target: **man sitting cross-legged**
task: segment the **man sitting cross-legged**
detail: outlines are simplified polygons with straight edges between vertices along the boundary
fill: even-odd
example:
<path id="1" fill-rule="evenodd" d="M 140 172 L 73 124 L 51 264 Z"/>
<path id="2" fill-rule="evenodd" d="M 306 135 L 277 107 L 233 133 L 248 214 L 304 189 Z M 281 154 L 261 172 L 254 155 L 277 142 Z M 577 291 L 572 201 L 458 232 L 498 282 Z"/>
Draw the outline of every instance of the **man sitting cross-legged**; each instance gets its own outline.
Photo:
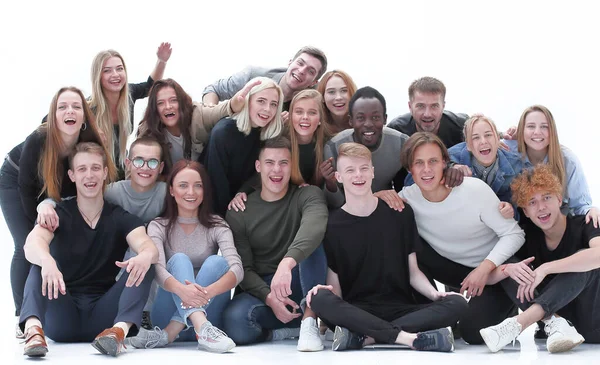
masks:
<path id="1" fill-rule="evenodd" d="M 439 292 L 419 269 L 415 249 L 420 241 L 412 208 L 408 205 L 401 211 L 394 210 L 383 201 L 373 195 L 371 185 L 374 175 L 370 152 L 367 147 L 356 143 L 343 143 L 339 148 L 335 177 L 343 185 L 346 202 L 341 208 L 330 213 L 324 244 L 328 264 L 327 285 L 316 285 L 307 297 L 307 303 L 317 315 L 331 327 L 336 325 L 332 350 L 359 349 L 368 344 L 378 343 L 407 345 L 416 350 L 441 351 L 453 351 L 453 333 L 446 328 L 459 320 L 468 307 L 466 300 L 460 294 Z M 413 288 L 431 300 L 428 304 L 418 304 L 413 297 Z"/>
<path id="2" fill-rule="evenodd" d="M 530 220 L 524 223 L 526 242 L 516 256 L 524 261 L 514 264 L 502 265 L 493 272 L 487 283 L 501 281 L 503 287 L 523 312 L 517 316 L 508 318 L 499 324 L 482 329 L 480 333 L 492 352 L 496 352 L 515 340 L 524 329 L 542 319 L 547 336 L 547 350 L 552 353 L 568 351 L 585 341 L 591 343 L 600 343 L 600 237 L 600 228 L 594 228 L 592 220 L 587 224 L 585 215 L 566 216 L 561 213 L 563 187 L 548 165 L 540 165 L 532 171 L 526 171 L 512 181 L 511 187 L 513 200 Z"/>
<path id="3" fill-rule="evenodd" d="M 103 191 L 107 174 L 107 159 L 106 150 L 98 144 L 88 142 L 78 144 L 70 157 L 69 177 L 76 183 L 77 198 L 58 203 L 56 209 L 61 225 L 53 232 L 38 225 L 28 236 L 25 246 L 26 257 L 33 265 L 26 282 L 20 325 L 26 336 L 24 354 L 30 356 L 44 356 L 48 350 L 42 325 L 52 340 L 59 342 L 72 342 L 93 341 L 92 345 L 101 353 L 115 356 L 121 351 L 125 336 L 137 334 L 140 325 L 143 307 L 146 302 L 153 275 L 147 274 L 152 264 L 157 262 L 158 252 L 139 218 L 104 200 Z M 131 259 L 121 262 L 128 245 L 139 254 Z M 121 268 L 126 268 L 126 273 L 115 283 L 115 277 Z"/>

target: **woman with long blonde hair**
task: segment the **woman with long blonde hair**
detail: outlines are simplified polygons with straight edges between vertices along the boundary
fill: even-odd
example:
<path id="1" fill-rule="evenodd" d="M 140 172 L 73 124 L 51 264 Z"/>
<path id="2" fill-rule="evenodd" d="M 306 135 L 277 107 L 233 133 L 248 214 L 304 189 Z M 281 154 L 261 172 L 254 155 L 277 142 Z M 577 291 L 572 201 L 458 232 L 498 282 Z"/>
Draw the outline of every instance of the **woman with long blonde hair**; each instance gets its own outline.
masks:
<path id="1" fill-rule="evenodd" d="M 75 185 L 68 177 L 68 156 L 78 142 L 94 142 L 102 144 L 102 139 L 91 112 L 82 92 L 74 87 L 63 87 L 53 97 L 46 123 L 41 124 L 25 141 L 10 153 L 0 171 L 0 202 L 5 220 L 13 237 L 15 247 L 11 267 L 11 283 L 17 316 L 20 312 L 23 290 L 30 266 L 25 258 L 23 248 L 28 233 L 33 229 L 37 216 L 36 206 L 47 197 L 57 201 L 76 194 Z M 117 176 L 114 164 L 108 164 L 109 177 L 112 181 Z M 41 216 L 39 224 L 47 224 L 46 220 L 53 219 L 51 215 Z M 20 155 L 15 157 L 19 146 L 23 146 Z"/>
<path id="2" fill-rule="evenodd" d="M 107 50 L 99 52 L 93 60 L 91 70 L 92 92 L 89 102 L 92 111 L 95 115 L 98 126 L 103 133 L 108 146 L 115 146 L 108 151 L 119 170 L 119 179 L 124 178 L 124 162 L 126 158 L 126 152 L 127 140 L 132 131 L 133 110 L 135 101 L 147 97 L 150 89 L 155 80 L 162 79 L 167 62 L 171 55 L 171 43 L 161 43 L 157 51 L 157 62 L 147 81 L 137 84 L 129 84 L 126 65 L 120 53 L 114 50 Z"/>

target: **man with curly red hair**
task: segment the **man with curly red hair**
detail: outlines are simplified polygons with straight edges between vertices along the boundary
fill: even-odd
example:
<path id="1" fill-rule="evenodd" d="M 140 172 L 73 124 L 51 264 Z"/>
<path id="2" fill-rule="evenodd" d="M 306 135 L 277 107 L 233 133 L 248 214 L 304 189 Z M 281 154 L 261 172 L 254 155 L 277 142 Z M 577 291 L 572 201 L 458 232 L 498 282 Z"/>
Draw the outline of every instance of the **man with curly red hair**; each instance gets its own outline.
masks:
<path id="1" fill-rule="evenodd" d="M 541 319 L 544 323 L 544 330 L 548 334 L 547 349 L 552 353 L 568 351 L 585 341 L 589 343 L 600 343 L 600 313 L 597 309 L 600 305 L 600 228 L 595 228 L 592 222 L 587 222 L 584 215 L 564 216 L 560 210 L 563 187 L 548 165 L 540 165 L 534 169 L 525 172 L 513 180 L 511 187 L 513 200 L 530 220 L 522 225 L 526 235 L 526 242 L 516 256 L 524 260 L 518 263 L 502 265 L 491 274 L 489 280 L 497 282 L 502 280 L 502 285 L 523 312 L 517 316 L 506 319 L 500 324 L 482 329 L 480 333 L 492 352 L 496 352 L 515 340 L 524 329 Z"/>

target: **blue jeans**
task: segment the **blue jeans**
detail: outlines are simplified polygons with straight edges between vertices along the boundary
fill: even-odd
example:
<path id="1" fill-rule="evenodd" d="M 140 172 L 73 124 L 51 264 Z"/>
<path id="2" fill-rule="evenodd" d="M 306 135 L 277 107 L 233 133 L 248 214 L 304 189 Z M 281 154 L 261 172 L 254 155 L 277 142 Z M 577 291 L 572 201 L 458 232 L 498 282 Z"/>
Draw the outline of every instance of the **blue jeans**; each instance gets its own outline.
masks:
<path id="1" fill-rule="evenodd" d="M 270 334 L 271 330 L 282 328 L 296 328 L 300 326 L 301 318 L 295 319 L 285 324 L 278 320 L 270 307 L 266 305 L 263 301 L 248 293 L 243 292 L 234 296 L 223 314 L 224 330 L 237 345 L 244 345 L 266 341 Z M 327 271 L 327 263 L 323 248 L 321 244 L 312 254 L 292 270 L 292 278 L 290 299 L 299 304 L 309 291 L 316 285 L 325 283 Z M 273 274 L 261 277 L 270 286 Z"/>
<path id="2" fill-rule="evenodd" d="M 154 325 L 163 328 L 167 326 L 170 321 L 175 321 L 186 325 L 186 329 L 179 335 L 178 341 L 196 341 L 194 330 L 189 330 L 192 325 L 188 318 L 194 312 L 201 311 L 205 313 L 209 321 L 218 328 L 222 328 L 222 316 L 224 309 L 231 299 L 231 294 L 229 290 L 212 298 L 209 303 L 204 306 L 199 308 L 181 309 L 181 300 L 176 294 L 165 291 L 163 288 L 159 288 L 155 298 L 151 313 L 151 320 Z M 226 260 L 222 256 L 214 255 L 208 257 L 202 265 L 197 275 L 194 275 L 194 269 L 191 261 L 188 256 L 182 253 L 176 253 L 167 262 L 167 271 L 172 274 L 175 279 L 182 283 L 186 280 L 193 282 L 205 287 L 219 280 L 229 270 L 229 266 Z"/>

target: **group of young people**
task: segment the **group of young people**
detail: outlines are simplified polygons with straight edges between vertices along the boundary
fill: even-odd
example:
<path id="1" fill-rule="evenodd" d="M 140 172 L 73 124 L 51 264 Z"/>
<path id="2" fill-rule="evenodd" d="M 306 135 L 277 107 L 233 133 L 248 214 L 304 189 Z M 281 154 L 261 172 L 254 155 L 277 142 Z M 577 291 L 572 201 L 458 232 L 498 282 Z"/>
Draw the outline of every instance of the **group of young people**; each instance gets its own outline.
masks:
<path id="1" fill-rule="evenodd" d="M 332 350 L 340 351 L 382 344 L 428 351 L 453 351 L 455 334 L 472 345 L 485 343 L 494 353 L 515 340 L 526 327 L 537 322 L 544 327 L 549 352 L 566 352 L 583 342 L 600 343 L 600 318 L 594 310 L 600 297 L 600 229 L 582 168 L 574 154 L 559 143 L 556 123 L 548 108 L 536 104 L 523 112 L 517 126 L 501 134 L 490 117 L 445 111 L 445 85 L 433 77 L 418 78 L 408 88 L 410 112 L 387 123 L 386 99 L 370 86 L 358 88 L 345 71 L 328 71 L 326 54 L 314 47 L 302 47 L 284 68 L 250 67 L 206 87 L 201 102 L 195 102 L 175 80 L 162 78 L 172 51 L 168 42 L 158 47 L 156 66 L 146 83 L 129 84 L 124 59 L 114 50 L 100 52 L 92 63 L 92 95 L 87 99 L 77 87 L 60 88 L 39 128 L 8 154 L 0 171 L 0 205 L 16 246 L 10 272 L 17 319 L 17 337 L 23 338 L 25 356 L 46 356 L 46 336 L 57 342 L 90 342 L 100 353 L 117 356 L 128 338 L 130 346 L 147 349 L 167 346 L 174 341 L 197 341 L 199 349 L 222 353 L 239 346 L 298 337 L 298 351 L 323 351 L 323 332 L 333 332 Z M 129 149 L 126 143 L 133 129 L 133 102 L 147 96 L 148 104 Z M 446 285 L 446 291 L 439 291 L 436 282 Z"/>

